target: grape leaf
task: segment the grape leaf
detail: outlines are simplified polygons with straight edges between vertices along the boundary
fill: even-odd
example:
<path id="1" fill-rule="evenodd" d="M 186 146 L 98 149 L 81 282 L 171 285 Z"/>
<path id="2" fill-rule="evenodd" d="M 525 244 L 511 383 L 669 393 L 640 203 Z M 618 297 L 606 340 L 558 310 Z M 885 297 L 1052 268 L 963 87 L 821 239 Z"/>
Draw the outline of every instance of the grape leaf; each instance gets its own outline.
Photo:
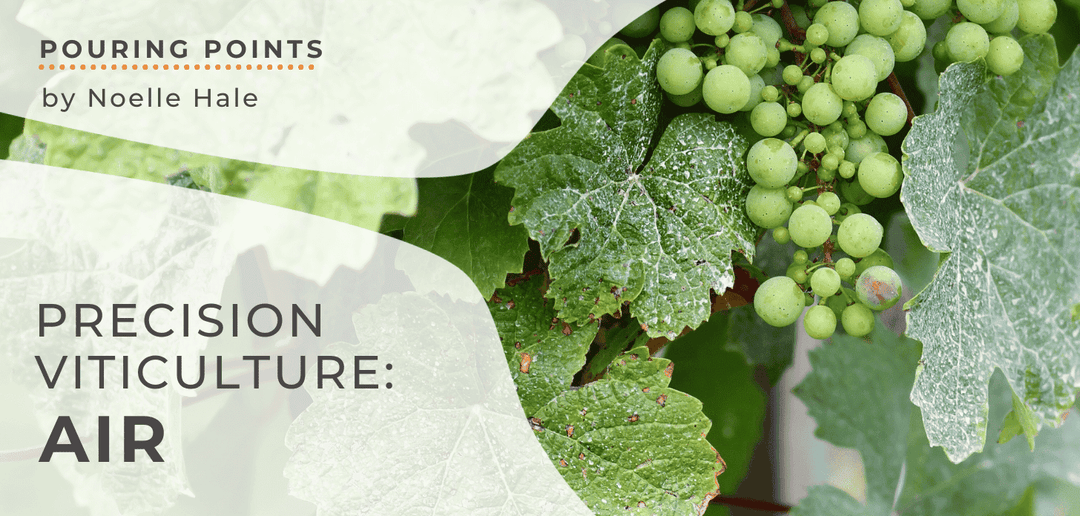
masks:
<path id="1" fill-rule="evenodd" d="M 905 180 L 900 197 L 920 238 L 931 251 L 952 253 L 941 264 L 932 283 L 908 304 L 908 334 L 925 345 L 910 399 L 921 408 L 930 444 L 942 447 L 955 463 L 984 447 L 987 422 L 987 382 L 996 368 L 1001 368 L 1013 390 L 1042 422 L 1058 427 L 1080 388 L 1080 322 L 1071 319 L 1070 308 L 1080 302 L 1080 248 L 1074 244 L 1080 233 L 1080 57 L 1074 56 L 1059 73 L 1053 39 L 1045 35 L 1022 39 L 1027 61 L 1015 75 L 986 81 L 982 62 L 952 65 L 942 76 L 937 112 L 916 119 L 903 145 Z"/>
<path id="2" fill-rule="evenodd" d="M 495 179 L 516 189 L 509 222 L 524 225 L 550 263 L 549 272 L 553 280 L 548 293 L 562 317 L 571 322 L 586 322 L 617 311 L 628 301 L 633 315 L 647 328 L 648 335 L 673 338 L 688 326 L 694 328 L 711 313 L 710 290 L 720 292 L 733 284 L 731 251 L 739 251 L 752 258 L 756 230 L 743 211 L 741 202 L 751 185 L 742 157 L 747 143 L 731 126 L 705 114 L 684 114 L 672 120 L 650 153 L 650 143 L 656 130 L 662 96 L 655 78 L 655 65 L 661 52 L 661 43 L 654 42 L 640 61 L 629 47 L 617 45 L 607 49 L 605 69 L 584 64 L 550 108 L 561 119 L 560 127 L 531 134 L 499 163 Z"/>
<path id="3" fill-rule="evenodd" d="M 179 174 L 187 174 L 195 185 L 212 192 L 261 202 L 325 217 L 376 231 L 385 213 L 414 213 L 417 201 L 415 180 L 408 178 L 387 178 L 317 172 L 258 164 L 181 151 L 66 128 L 27 119 L 24 135 L 44 146 L 43 164 L 162 183 L 166 183 Z M 24 151 L 12 155 L 13 159 L 21 156 L 26 160 L 33 159 L 33 147 L 16 140 L 13 145 L 19 144 Z"/>
<path id="4" fill-rule="evenodd" d="M 718 491 L 717 477 L 724 469 L 724 462 L 705 438 L 711 425 L 697 399 L 669 387 L 672 364 L 668 360 L 649 357 L 647 347 L 637 347 L 615 361 L 604 378 L 575 390 L 565 392 L 538 411 L 533 421 L 537 437 L 566 481 L 595 513 L 600 515 L 615 514 L 667 515 L 702 514 Z"/>
<path id="5" fill-rule="evenodd" d="M 671 387 L 686 393 L 701 401 L 704 413 L 715 425 L 708 436 L 709 443 L 723 456 L 728 467 L 718 479 L 720 491 L 727 493 L 734 492 L 747 475 L 754 450 L 762 437 L 765 413 L 765 395 L 754 380 L 754 371 L 740 353 L 724 349 L 721 343 L 727 337 L 723 332 L 708 332 L 704 326 L 681 337 L 665 346 L 665 359 L 669 359 L 678 367 L 679 375 L 672 377 Z"/>
<path id="6" fill-rule="evenodd" d="M 847 493 L 835 487 L 826 485 L 811 486 L 808 490 L 808 495 L 795 507 L 788 513 L 793 516 L 868 516 L 875 513 L 868 511 L 856 500 Z"/>
<path id="7" fill-rule="evenodd" d="M 914 341 L 897 337 L 878 321 L 872 336 L 873 342 L 844 335 L 835 337 L 826 345 L 809 352 L 812 370 L 795 389 L 795 394 L 807 405 L 809 414 L 817 420 L 818 426 L 815 435 L 838 446 L 853 448 L 860 452 L 865 467 L 868 506 L 881 514 L 887 514 L 891 508 L 906 450 L 908 423 L 911 418 L 912 406 L 908 398 L 917 356 L 917 346 Z"/>
<path id="8" fill-rule="evenodd" d="M 457 266 L 469 276 L 485 298 L 504 285 L 507 273 L 521 273 L 524 255 L 528 250 L 528 236 L 523 227 L 508 225 L 507 220 L 512 191 L 493 182 L 494 167 L 469 175 L 418 180 L 420 211 L 405 224 L 403 239 L 407 242 L 432 252 Z"/>
<path id="9" fill-rule="evenodd" d="M 526 416 L 532 416 L 541 407 L 571 387 L 574 376 L 584 366 L 586 354 L 598 330 L 594 325 L 571 329 L 560 320 L 541 290 L 544 277 L 538 276 L 512 287 L 497 290 L 489 307 L 501 340 L 508 365 Z"/>

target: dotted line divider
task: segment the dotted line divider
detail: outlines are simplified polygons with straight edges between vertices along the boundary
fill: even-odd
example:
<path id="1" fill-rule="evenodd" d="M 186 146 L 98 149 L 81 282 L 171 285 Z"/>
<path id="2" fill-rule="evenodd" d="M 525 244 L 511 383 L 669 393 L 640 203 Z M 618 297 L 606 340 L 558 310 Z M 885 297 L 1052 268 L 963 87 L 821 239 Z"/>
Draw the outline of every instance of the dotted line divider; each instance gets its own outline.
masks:
<path id="1" fill-rule="evenodd" d="M 188 64 L 160 65 L 156 64 L 150 65 L 144 64 L 140 65 L 101 65 L 91 64 L 88 69 L 86 64 L 78 65 L 70 65 L 40 64 L 38 70 L 77 70 L 175 70 L 212 70 L 221 70 L 223 66 L 219 64 L 213 65 Z M 306 65 L 280 64 L 274 65 L 270 64 L 266 65 L 259 64 L 236 65 L 226 64 L 223 69 L 228 70 L 301 70 L 314 70 L 316 66 L 312 64 Z"/>

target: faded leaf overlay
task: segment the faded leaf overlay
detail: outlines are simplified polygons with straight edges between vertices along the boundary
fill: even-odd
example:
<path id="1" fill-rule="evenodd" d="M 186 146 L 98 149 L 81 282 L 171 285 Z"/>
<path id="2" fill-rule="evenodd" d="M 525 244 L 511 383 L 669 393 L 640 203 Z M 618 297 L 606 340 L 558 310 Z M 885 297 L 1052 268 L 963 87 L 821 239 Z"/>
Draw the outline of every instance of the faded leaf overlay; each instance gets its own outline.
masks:
<path id="1" fill-rule="evenodd" d="M 360 344 L 333 344 L 326 352 L 351 362 L 353 355 L 375 355 L 394 363 L 393 370 L 379 377 L 390 379 L 394 387 L 375 390 L 308 389 L 313 403 L 293 422 L 285 443 L 295 452 L 285 470 L 293 495 L 316 504 L 319 515 L 386 514 L 589 514 L 563 481 L 529 431 L 498 350 L 488 345 L 497 337 L 481 305 L 459 303 L 449 305 L 433 296 L 405 293 L 385 295 L 382 300 L 359 311 L 353 321 Z"/>
<path id="2" fill-rule="evenodd" d="M 574 329 L 558 319 L 557 312 L 550 306 L 552 302 L 544 297 L 542 290 L 543 278 L 539 276 L 514 286 L 498 290 L 488 305 L 498 330 L 508 365 L 526 416 L 532 417 L 538 409 L 569 388 L 575 375 L 585 364 L 586 354 L 598 330 L 592 325 Z"/>
<path id="3" fill-rule="evenodd" d="M 938 515 L 977 516 L 1003 514 L 1022 503 L 1030 490 L 1049 481 L 1080 487 L 1080 423 L 1071 420 L 1061 428 L 1045 430 L 1039 435 L 1035 454 L 1021 438 L 1004 444 L 989 444 L 984 452 L 954 465 L 942 450 L 928 443 L 919 410 L 907 400 L 918 355 L 918 342 L 889 333 L 879 321 L 871 342 L 842 335 L 810 353 L 813 370 L 795 390 L 819 425 L 816 435 L 834 444 L 859 450 L 866 474 L 867 502 L 865 506 L 840 490 L 825 485 L 814 488 L 792 513 L 804 516 L 868 515 L 933 516 Z M 1011 408 L 1011 392 L 1005 381 L 994 381 L 990 390 L 991 413 L 1001 416 Z M 1033 510 L 1016 514 L 1034 515 Z"/>
<path id="4" fill-rule="evenodd" d="M 513 191 L 494 182 L 493 167 L 470 175 L 418 180 L 419 198 L 417 205 L 424 207 L 404 225 L 404 240 L 442 257 L 468 274 L 483 296 L 488 297 L 497 289 L 504 286 L 507 273 L 522 273 L 522 260 L 528 249 L 528 235 L 521 226 L 508 226 L 507 218 Z"/>
<path id="5" fill-rule="evenodd" d="M 536 412 L 532 421 L 537 437 L 564 478 L 591 510 L 598 514 L 691 515 L 703 513 L 710 499 L 719 493 L 716 476 L 724 470 L 724 462 L 705 438 L 711 425 L 697 399 L 669 387 L 673 364 L 668 360 L 650 357 L 646 347 L 638 347 L 618 357 L 604 378 L 575 390 L 566 391 Z"/>
<path id="6" fill-rule="evenodd" d="M 731 126 L 704 114 L 686 114 L 673 119 L 653 148 L 661 97 L 654 68 L 661 52 L 661 43 L 655 42 L 639 60 L 631 48 L 619 45 L 608 48 L 604 69 L 585 64 L 550 107 L 562 124 L 557 128 L 532 134 L 503 159 L 496 171 L 496 180 L 516 189 L 509 222 L 524 225 L 550 263 L 551 284 L 548 294 L 567 321 L 585 323 L 619 310 L 622 303 L 630 302 L 631 312 L 653 336 L 675 337 L 685 327 L 696 327 L 710 315 L 710 290 L 720 292 L 733 284 L 731 251 L 753 256 L 755 230 L 740 204 L 751 183 L 741 158 L 747 143 Z"/>
<path id="7" fill-rule="evenodd" d="M 415 211 L 417 200 L 415 180 L 408 178 L 384 178 L 308 171 L 233 160 L 149 145 L 27 120 L 23 137 L 13 141 L 11 159 L 150 181 L 191 186 L 207 191 L 265 203 L 316 215 L 377 231 L 385 213 L 411 214 Z"/>
<path id="8" fill-rule="evenodd" d="M 920 238 L 934 252 L 950 253 L 940 266 L 932 283 L 908 304 L 908 334 L 924 345 L 911 400 L 921 408 L 930 444 L 943 447 L 952 461 L 959 462 L 983 448 L 987 426 L 987 384 L 995 369 L 1001 369 L 1013 390 L 1042 425 L 1059 426 L 1080 389 L 1080 324 L 1070 312 L 1080 299 L 1080 169 L 1080 57 L 1074 55 L 1059 72 L 1053 39 L 1046 35 L 1022 39 L 1026 60 L 1021 71 L 1009 77 L 986 80 L 983 63 L 952 65 L 941 77 L 938 111 L 916 119 L 903 147 L 905 179 L 901 198 Z"/>

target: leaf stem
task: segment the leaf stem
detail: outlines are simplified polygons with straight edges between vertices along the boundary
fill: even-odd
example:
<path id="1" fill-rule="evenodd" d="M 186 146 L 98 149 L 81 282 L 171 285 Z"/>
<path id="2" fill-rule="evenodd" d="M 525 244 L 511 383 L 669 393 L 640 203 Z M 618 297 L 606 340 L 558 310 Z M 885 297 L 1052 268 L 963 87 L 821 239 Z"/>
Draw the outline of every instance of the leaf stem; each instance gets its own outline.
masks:
<path id="1" fill-rule="evenodd" d="M 893 93 L 900 97 L 903 101 L 908 111 L 908 124 L 911 124 L 915 116 L 913 109 L 901 85 L 894 72 L 888 76 L 887 80 Z"/>

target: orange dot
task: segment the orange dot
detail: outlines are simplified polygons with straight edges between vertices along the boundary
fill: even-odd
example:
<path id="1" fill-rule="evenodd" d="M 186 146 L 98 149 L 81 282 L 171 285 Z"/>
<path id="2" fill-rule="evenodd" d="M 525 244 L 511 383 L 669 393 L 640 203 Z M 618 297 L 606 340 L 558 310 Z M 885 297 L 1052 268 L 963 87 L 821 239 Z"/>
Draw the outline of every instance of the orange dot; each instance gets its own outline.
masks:
<path id="1" fill-rule="evenodd" d="M 311 70 L 315 69 L 314 68 L 314 65 L 308 65 L 308 69 Z"/>
<path id="2" fill-rule="evenodd" d="M 293 70 L 294 66 L 291 64 L 289 64 L 287 68 L 290 70 Z"/>
<path id="3" fill-rule="evenodd" d="M 219 65 L 215 65 L 215 70 L 220 70 L 221 68 L 222 67 L 218 64 Z"/>
<path id="4" fill-rule="evenodd" d="M 50 70 L 54 70 L 55 69 L 55 65 L 51 64 L 50 63 L 49 68 Z"/>
<path id="5" fill-rule="evenodd" d="M 44 64 L 40 64 L 39 66 L 39 70 L 44 70 Z"/>
<path id="6" fill-rule="evenodd" d="M 258 70 L 262 70 L 262 65 L 260 64 L 261 65 L 257 65 L 257 68 Z"/>
<path id="7" fill-rule="evenodd" d="M 116 70 L 117 68 L 118 67 L 115 64 L 111 65 L 111 67 L 112 70 Z"/>
<path id="8" fill-rule="evenodd" d="M 278 70 L 282 70 L 283 69 L 283 65 L 279 64 L 280 65 L 277 65 Z"/>
<path id="9" fill-rule="evenodd" d="M 185 64 L 184 67 L 185 70 L 189 70 L 190 69 L 190 65 Z"/>
<path id="10" fill-rule="evenodd" d="M 127 65 L 125 63 L 121 68 L 122 70 L 126 70 L 127 69 Z"/>
<path id="11" fill-rule="evenodd" d="M 226 70 L 231 70 L 231 65 L 226 64 L 228 65 L 226 65 Z"/>
<path id="12" fill-rule="evenodd" d="M 61 64 L 60 66 L 60 70 L 64 70 L 65 69 L 65 65 Z"/>
<path id="13" fill-rule="evenodd" d="M 160 67 L 156 64 L 154 64 L 153 67 L 154 70 L 158 70 L 159 68 Z"/>
<path id="14" fill-rule="evenodd" d="M 253 67 L 249 64 L 247 66 L 246 64 L 246 69 L 249 70 Z"/>
<path id="15" fill-rule="evenodd" d="M 80 70 L 85 70 L 86 68 L 87 67 L 83 64 L 84 65 L 80 65 Z"/>
<path id="16" fill-rule="evenodd" d="M 180 66 L 178 65 L 173 65 L 173 69 L 175 70 L 179 70 L 180 68 Z"/>
<path id="17" fill-rule="evenodd" d="M 148 65 L 146 65 L 144 64 L 142 68 L 144 69 L 142 70 L 148 70 Z M 155 66 L 156 68 L 156 65 Z"/>

